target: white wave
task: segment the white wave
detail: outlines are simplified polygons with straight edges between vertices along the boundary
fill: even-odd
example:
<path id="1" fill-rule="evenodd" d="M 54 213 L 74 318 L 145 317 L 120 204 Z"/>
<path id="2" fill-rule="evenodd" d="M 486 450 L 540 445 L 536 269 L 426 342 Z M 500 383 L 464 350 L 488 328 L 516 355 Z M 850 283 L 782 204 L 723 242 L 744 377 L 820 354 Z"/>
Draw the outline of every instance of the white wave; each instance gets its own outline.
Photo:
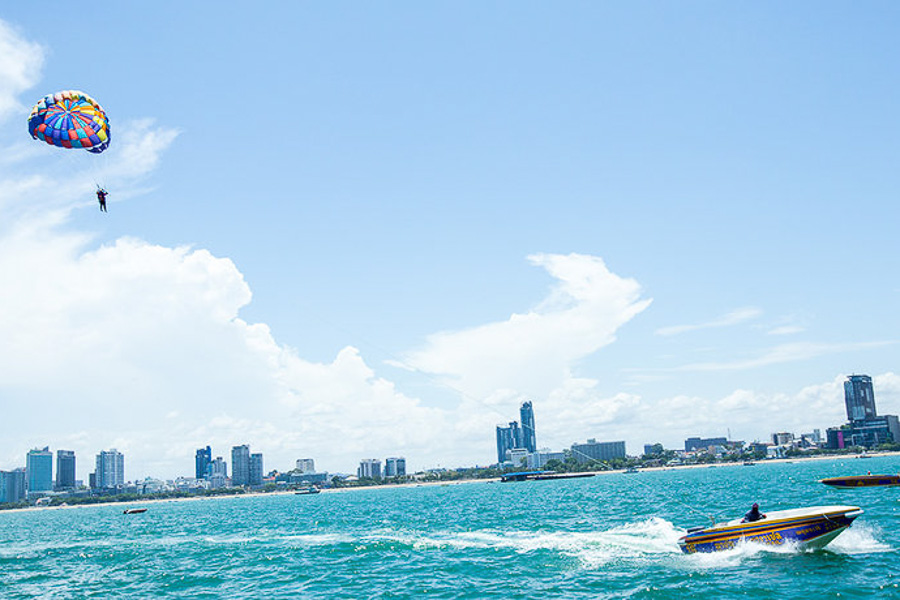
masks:
<path id="1" fill-rule="evenodd" d="M 881 531 L 873 525 L 864 523 L 854 525 L 843 532 L 824 549 L 829 551 L 842 554 L 863 554 L 895 551 L 893 547 L 879 540 L 881 536 Z"/>
<path id="2" fill-rule="evenodd" d="M 738 566 L 747 560 L 763 553 L 778 554 L 796 554 L 803 551 L 798 545 L 790 542 L 778 546 L 764 544 L 748 540 L 742 539 L 729 549 L 710 553 L 697 553 L 684 555 L 687 566 L 702 569 L 718 569 Z"/>
<path id="3" fill-rule="evenodd" d="M 604 531 L 592 532 L 540 531 L 513 531 L 483 530 L 467 532 L 449 532 L 426 536 L 412 534 L 400 535 L 382 532 L 379 537 L 408 544 L 418 549 L 439 548 L 480 549 L 507 549 L 519 553 L 525 553 L 546 550 L 577 558 L 589 567 L 599 566 L 617 560 L 657 555 L 680 554 L 676 541 L 683 533 L 667 521 L 657 518 L 624 525 Z"/>

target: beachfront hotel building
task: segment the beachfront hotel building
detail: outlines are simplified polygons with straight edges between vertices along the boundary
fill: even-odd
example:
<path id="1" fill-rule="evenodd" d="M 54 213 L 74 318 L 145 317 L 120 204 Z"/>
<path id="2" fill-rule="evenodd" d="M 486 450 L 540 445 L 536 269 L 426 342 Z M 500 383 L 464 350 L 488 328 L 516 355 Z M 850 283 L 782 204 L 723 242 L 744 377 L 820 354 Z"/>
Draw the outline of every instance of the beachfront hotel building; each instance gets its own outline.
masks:
<path id="1" fill-rule="evenodd" d="M 571 447 L 572 455 L 576 461 L 580 464 L 593 460 L 606 461 L 618 458 L 625 458 L 626 454 L 625 441 L 603 442 L 598 442 L 594 439 L 588 439 L 586 444 L 573 444 Z"/>
<path id="2" fill-rule="evenodd" d="M 261 486 L 263 482 L 264 469 L 263 464 L 263 453 L 252 453 L 249 458 L 249 485 L 256 487 Z"/>
<path id="3" fill-rule="evenodd" d="M 508 460 L 508 453 L 514 449 L 522 447 L 521 440 L 521 430 L 517 421 L 511 421 L 507 427 L 499 426 L 496 427 L 496 438 L 498 462 L 502 463 Z"/>
<path id="4" fill-rule="evenodd" d="M 706 450 L 710 448 L 719 446 L 723 447 L 727 446 L 728 442 L 727 438 L 723 437 L 711 438 L 706 438 L 693 437 L 685 439 L 684 448 L 685 452 L 693 452 L 699 450 Z"/>
<path id="5" fill-rule="evenodd" d="M 76 487 L 75 471 L 76 463 L 75 452 L 70 450 L 57 450 L 55 490 L 70 490 Z"/>
<path id="6" fill-rule="evenodd" d="M 7 503 L 17 503 L 26 500 L 26 476 L 24 468 L 19 468 L 11 471 L 0 471 L 0 504 Z"/>
<path id="7" fill-rule="evenodd" d="M 124 486 L 125 482 L 124 469 L 124 455 L 115 449 L 107 451 L 101 451 L 96 457 L 94 479 L 94 483 L 93 487 L 100 489 L 112 489 Z"/>
<path id="8" fill-rule="evenodd" d="M 525 401 L 520 408 L 521 430 L 521 446 L 525 448 L 529 453 L 533 453 L 537 451 L 535 422 L 532 401 Z"/>
<path id="9" fill-rule="evenodd" d="M 520 407 L 521 427 L 518 421 L 509 422 L 508 426 L 496 426 L 496 442 L 498 463 L 503 463 L 511 460 L 511 453 L 515 450 L 524 450 L 526 455 L 537 451 L 535 421 L 532 402 L 526 401 Z M 520 458 L 521 452 L 516 452 L 516 457 Z"/>
<path id="10" fill-rule="evenodd" d="M 235 446 L 232 449 L 232 486 L 250 485 L 250 450 L 249 445 L 245 445 Z"/>
<path id="11" fill-rule="evenodd" d="M 845 403 L 848 420 L 853 421 L 862 421 L 873 418 L 877 416 L 874 397 L 874 391 L 871 377 L 867 375 L 850 375 L 844 383 L 845 397 Z"/>
<path id="12" fill-rule="evenodd" d="M 195 457 L 195 479 L 207 479 L 209 476 L 209 468 L 212 461 L 211 446 L 207 446 L 204 448 L 197 449 Z"/>
<path id="13" fill-rule="evenodd" d="M 295 469 L 301 473 L 315 473 L 315 466 L 314 459 L 310 458 L 304 458 L 296 460 Z"/>
<path id="14" fill-rule="evenodd" d="M 384 472 L 384 477 L 391 477 L 406 476 L 406 465 L 405 458 L 401 457 L 390 457 L 385 459 Z"/>
<path id="15" fill-rule="evenodd" d="M 228 486 L 227 463 L 220 455 L 219 457 L 209 463 L 209 473 L 208 477 L 210 488 L 222 488 Z"/>
<path id="16" fill-rule="evenodd" d="M 53 459 L 53 455 L 48 446 L 41 449 L 34 449 L 28 452 L 26 459 L 26 489 L 28 494 L 42 493 L 52 491 L 53 487 L 52 469 Z"/>
<path id="17" fill-rule="evenodd" d="M 844 383 L 845 400 L 848 422 L 840 427 L 828 428 L 826 447 L 830 449 L 840 449 L 853 446 L 873 448 L 881 444 L 900 442 L 900 419 L 895 415 L 877 415 L 872 378 L 867 375 L 850 375 Z"/>
<path id="18" fill-rule="evenodd" d="M 380 479 L 382 476 L 382 472 L 381 461 L 378 459 L 362 459 L 358 468 L 357 475 L 360 478 Z"/>

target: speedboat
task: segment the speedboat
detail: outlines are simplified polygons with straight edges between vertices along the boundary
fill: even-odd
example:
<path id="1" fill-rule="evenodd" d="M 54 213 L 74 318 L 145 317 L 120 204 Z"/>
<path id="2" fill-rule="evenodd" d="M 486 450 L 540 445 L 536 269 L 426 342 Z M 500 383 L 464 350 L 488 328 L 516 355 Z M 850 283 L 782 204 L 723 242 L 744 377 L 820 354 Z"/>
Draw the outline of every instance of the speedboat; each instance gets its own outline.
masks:
<path id="1" fill-rule="evenodd" d="M 847 488 L 863 487 L 884 486 L 895 486 L 900 485 L 900 475 L 869 475 L 848 476 L 828 478 L 820 480 L 821 483 L 832 486 Z"/>
<path id="2" fill-rule="evenodd" d="M 128 508 L 123 511 L 123 514 L 139 514 L 143 513 L 147 511 L 147 508 Z"/>
<path id="3" fill-rule="evenodd" d="M 743 540 L 768 545 L 778 546 L 788 543 L 795 544 L 802 548 L 821 548 L 829 543 L 842 532 L 849 527 L 855 518 L 862 514 L 863 510 L 855 506 L 819 506 L 768 512 L 764 518 L 753 522 L 742 522 L 741 518 L 708 527 L 693 527 L 677 542 L 684 553 L 706 553 L 727 550 L 732 548 Z"/>

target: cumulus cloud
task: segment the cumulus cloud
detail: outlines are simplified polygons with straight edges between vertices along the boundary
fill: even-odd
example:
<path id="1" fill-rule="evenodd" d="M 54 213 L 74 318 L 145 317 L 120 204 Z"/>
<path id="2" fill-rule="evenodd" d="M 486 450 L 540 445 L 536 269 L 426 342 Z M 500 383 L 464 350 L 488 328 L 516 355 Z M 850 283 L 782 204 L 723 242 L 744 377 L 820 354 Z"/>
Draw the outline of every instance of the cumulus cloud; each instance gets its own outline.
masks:
<path id="1" fill-rule="evenodd" d="M 405 365 L 440 378 L 450 387 L 465 394 L 479 423 L 485 421 L 485 408 L 489 408 L 495 421 L 502 415 L 509 415 L 508 420 L 516 419 L 518 402 L 528 398 L 540 398 L 541 443 L 567 445 L 576 437 L 599 435 L 602 425 L 623 414 L 621 408 L 636 404 L 637 398 L 626 395 L 604 397 L 596 391 L 597 381 L 578 377 L 573 368 L 580 360 L 614 341 L 617 330 L 649 306 L 651 300 L 642 298 L 638 282 L 613 274 L 599 257 L 580 254 L 536 254 L 529 257 L 530 263 L 543 269 L 556 280 L 546 299 L 527 312 L 513 314 L 506 320 L 454 332 L 443 332 L 429 336 L 424 347 L 406 354 L 403 361 Z M 462 417 L 460 427 L 466 427 L 470 418 Z"/>
<path id="2" fill-rule="evenodd" d="M 20 94 L 35 84 L 44 60 L 44 49 L 38 44 L 29 42 L 7 23 L 0 21 L 0 122 L 13 115 L 21 113 L 26 109 L 19 99 Z"/>
<path id="3" fill-rule="evenodd" d="M 631 451 L 636 451 L 643 443 L 661 442 L 668 448 L 683 449 L 683 441 L 689 437 L 725 437 L 730 431 L 731 439 L 746 441 L 771 441 L 771 433 L 786 431 L 798 435 L 820 429 L 823 435 L 827 427 L 838 426 L 847 421 L 843 385 L 848 374 L 841 374 L 828 381 L 803 387 L 795 392 L 764 392 L 748 389 L 737 389 L 717 397 L 677 395 L 643 403 L 641 413 L 629 425 L 626 436 Z M 900 414 L 900 376 L 889 372 L 872 377 L 878 414 Z"/>
<path id="4" fill-rule="evenodd" d="M 493 425 L 526 394 L 549 397 L 541 412 L 548 442 L 556 435 L 562 440 L 562 423 L 577 414 L 586 431 L 607 424 L 638 400 L 628 395 L 601 396 L 594 380 L 579 378 L 572 370 L 577 361 L 613 341 L 618 328 L 647 307 L 636 282 L 613 275 L 599 258 L 590 256 L 537 254 L 528 258 L 555 281 L 546 298 L 532 309 L 502 322 L 431 336 L 424 348 L 406 356 L 410 366 L 444 379 L 444 384 L 462 391 L 457 407 L 439 409 L 426 406 L 374 371 L 357 349 L 347 346 L 330 361 L 313 363 L 278 341 L 266 324 L 245 322 L 240 311 L 252 301 L 251 289 L 234 261 L 191 246 L 168 247 L 128 236 L 98 246 L 92 234 L 72 229 L 71 214 L 93 200 L 90 191 L 98 177 L 116 189 L 131 190 L 151 174 L 179 132 L 149 120 L 123 117 L 117 128 L 116 143 L 101 155 L 54 149 L 0 131 L 4 164 L 15 164 L 0 183 L 0 355 L 0 394 L 4 399 L 4 448 L 0 468 L 19 467 L 29 447 L 47 445 L 75 450 L 79 458 L 78 477 L 86 477 L 98 450 L 114 447 L 125 453 L 127 477 L 190 475 L 195 449 L 209 444 L 228 461 L 231 446 L 246 443 L 265 456 L 266 468 L 289 469 L 296 458 L 313 455 L 324 470 L 352 470 L 360 458 L 407 454 L 412 466 L 483 463 L 492 460 Z M 0 111 L 24 111 L 19 95 L 33 86 L 43 53 L 0 22 Z"/>

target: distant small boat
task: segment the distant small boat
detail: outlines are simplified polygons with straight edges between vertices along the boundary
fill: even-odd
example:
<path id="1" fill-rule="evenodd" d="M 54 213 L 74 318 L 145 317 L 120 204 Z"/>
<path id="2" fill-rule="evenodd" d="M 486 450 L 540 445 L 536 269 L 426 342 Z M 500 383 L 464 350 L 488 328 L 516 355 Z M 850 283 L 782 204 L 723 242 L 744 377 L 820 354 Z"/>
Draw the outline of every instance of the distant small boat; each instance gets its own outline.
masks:
<path id="1" fill-rule="evenodd" d="M 746 541 L 775 546 L 792 543 L 802 548 L 821 548 L 829 543 L 849 526 L 863 511 L 857 506 L 821 506 L 769 512 L 765 518 L 751 522 L 743 522 L 742 518 L 708 527 L 699 527 L 688 529 L 687 535 L 679 539 L 678 544 L 684 553 L 705 553 L 728 550 L 734 547 L 742 541 Z"/>
<path id="2" fill-rule="evenodd" d="M 147 508 L 130 508 L 125 510 L 124 509 L 123 514 L 138 514 L 143 513 L 147 511 Z"/>
<path id="3" fill-rule="evenodd" d="M 752 461 L 744 461 L 743 464 L 743 466 L 755 466 L 756 463 Z"/>
<path id="4" fill-rule="evenodd" d="M 867 487 L 896 486 L 900 485 L 900 475 L 874 475 L 869 474 L 865 475 L 836 477 L 823 479 L 819 481 L 824 484 L 836 487 L 848 488 Z"/>
<path id="5" fill-rule="evenodd" d="M 303 495 L 316 494 L 321 493 L 319 489 L 313 486 L 305 488 L 301 488 L 294 491 L 294 494 L 299 495 Z"/>

